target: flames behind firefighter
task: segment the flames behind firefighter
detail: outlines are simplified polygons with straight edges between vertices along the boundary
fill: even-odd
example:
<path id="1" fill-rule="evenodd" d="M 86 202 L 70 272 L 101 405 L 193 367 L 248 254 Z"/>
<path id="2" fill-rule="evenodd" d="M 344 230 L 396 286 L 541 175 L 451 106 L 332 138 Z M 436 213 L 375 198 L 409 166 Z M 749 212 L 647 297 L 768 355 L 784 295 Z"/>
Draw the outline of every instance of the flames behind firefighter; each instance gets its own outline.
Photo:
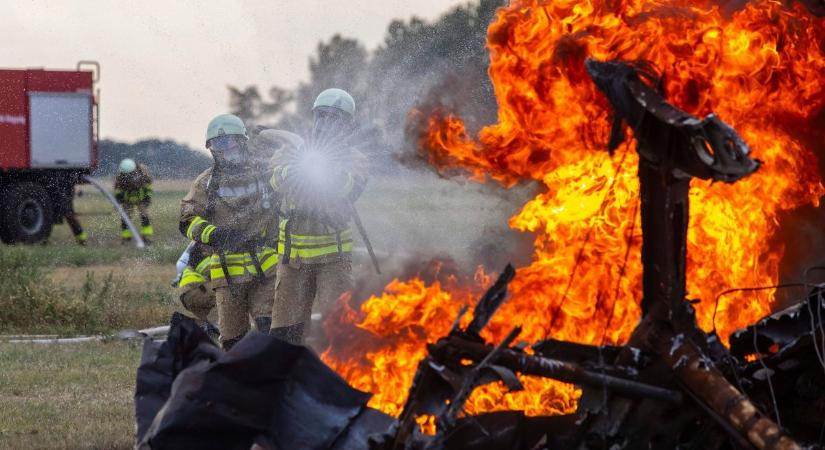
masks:
<path id="1" fill-rule="evenodd" d="M 273 173 L 270 183 L 280 199 L 282 217 L 279 224 L 279 252 L 282 261 L 279 266 L 271 334 L 294 344 L 301 344 L 316 300 L 323 307 L 328 306 L 352 288 L 351 266 L 353 242 L 353 233 L 350 224 L 353 203 L 363 191 L 366 181 L 363 171 L 363 156 L 350 145 L 355 129 L 353 125 L 355 102 L 349 94 L 339 89 L 328 89 L 319 95 L 313 107 L 314 125 L 308 141 L 299 147 L 288 147 L 273 158 Z"/>
<path id="2" fill-rule="evenodd" d="M 141 220 L 140 234 L 147 243 L 149 238 L 155 234 L 148 214 L 148 209 L 151 203 L 152 193 L 152 178 L 144 165 L 128 158 L 120 161 L 119 170 L 115 182 L 115 197 L 122 206 L 125 212 L 131 216 L 137 210 Z M 120 235 L 123 242 L 128 242 L 133 236 L 125 221 L 121 220 L 121 230 Z"/>
<path id="3" fill-rule="evenodd" d="M 206 146 L 213 155 L 214 165 L 198 176 L 189 192 L 181 202 L 180 231 L 189 239 L 209 248 L 209 277 L 215 293 L 221 334 L 220 340 L 223 347 L 228 350 L 245 335 L 249 328 L 250 319 L 254 320 L 257 329 L 263 331 L 270 327 L 270 317 L 275 285 L 277 222 L 273 207 L 271 190 L 267 182 L 268 174 L 248 146 L 246 129 L 242 121 L 234 115 L 226 114 L 215 117 L 209 124 L 206 135 Z"/>

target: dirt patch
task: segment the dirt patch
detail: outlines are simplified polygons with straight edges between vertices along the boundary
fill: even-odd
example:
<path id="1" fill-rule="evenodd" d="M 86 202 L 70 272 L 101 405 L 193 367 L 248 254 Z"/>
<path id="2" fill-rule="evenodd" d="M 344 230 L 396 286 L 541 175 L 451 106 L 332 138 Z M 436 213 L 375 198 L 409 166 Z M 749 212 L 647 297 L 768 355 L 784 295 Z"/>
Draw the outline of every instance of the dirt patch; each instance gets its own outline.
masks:
<path id="1" fill-rule="evenodd" d="M 71 288 L 78 288 L 84 285 L 87 277 L 91 276 L 96 280 L 102 280 L 111 275 L 130 287 L 138 288 L 142 291 L 152 287 L 169 287 L 172 280 L 175 276 L 175 267 L 164 264 L 154 264 L 134 259 L 128 259 L 116 264 L 110 264 L 92 265 L 80 267 L 55 267 L 49 275 L 49 279 L 56 284 Z"/>

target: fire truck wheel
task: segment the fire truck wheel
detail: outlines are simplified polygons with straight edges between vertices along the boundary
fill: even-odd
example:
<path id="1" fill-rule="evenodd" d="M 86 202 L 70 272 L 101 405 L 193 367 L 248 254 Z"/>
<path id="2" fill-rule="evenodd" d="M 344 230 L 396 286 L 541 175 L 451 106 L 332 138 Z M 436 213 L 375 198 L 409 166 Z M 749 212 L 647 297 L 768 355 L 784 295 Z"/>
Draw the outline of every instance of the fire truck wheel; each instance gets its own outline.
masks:
<path id="1" fill-rule="evenodd" d="M 53 209 L 48 195 L 43 187 L 34 183 L 24 182 L 10 185 L 3 190 L 2 199 L 2 205 L 0 205 L 0 238 L 7 243 L 16 243 L 33 244 L 43 241 L 48 238 L 52 230 L 53 222 Z"/>

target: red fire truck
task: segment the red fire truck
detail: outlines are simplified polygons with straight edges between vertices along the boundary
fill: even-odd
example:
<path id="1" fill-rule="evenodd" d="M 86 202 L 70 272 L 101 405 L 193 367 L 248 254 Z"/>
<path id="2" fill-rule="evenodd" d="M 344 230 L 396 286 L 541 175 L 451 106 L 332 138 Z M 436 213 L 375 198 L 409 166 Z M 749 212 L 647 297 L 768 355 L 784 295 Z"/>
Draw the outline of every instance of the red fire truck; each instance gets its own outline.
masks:
<path id="1" fill-rule="evenodd" d="M 95 62 L 85 61 L 78 63 L 76 70 L 50 70 L 36 69 L 8 70 L 0 69 L 0 240 L 6 243 L 36 243 L 49 238 L 53 224 L 63 222 L 63 212 L 70 208 L 74 186 L 84 182 L 83 177 L 95 169 L 99 125 L 97 96 L 94 89 L 99 77 L 99 65 Z"/>

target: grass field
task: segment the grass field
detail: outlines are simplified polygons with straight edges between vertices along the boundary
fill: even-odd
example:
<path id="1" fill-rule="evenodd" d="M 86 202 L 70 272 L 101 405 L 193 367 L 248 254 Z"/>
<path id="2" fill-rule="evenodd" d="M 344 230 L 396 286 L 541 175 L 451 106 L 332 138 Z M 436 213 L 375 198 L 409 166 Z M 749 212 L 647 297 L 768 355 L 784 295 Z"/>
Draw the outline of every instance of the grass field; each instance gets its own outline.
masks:
<path id="1" fill-rule="evenodd" d="M 187 243 L 177 230 L 178 203 L 187 190 L 189 181 L 165 181 L 156 183 L 151 215 L 156 234 L 151 245 L 143 251 L 120 243 L 118 218 L 103 197 L 90 186 L 82 187 L 83 195 L 76 199 L 75 207 L 90 236 L 88 247 L 77 247 L 66 225 L 57 225 L 47 245 L 0 247 L 0 334 L 105 334 L 122 329 L 134 329 L 164 324 L 176 307 L 173 290 L 169 284 L 174 275 L 174 263 Z M 0 338 L 0 449 L 13 448 L 132 448 L 134 427 L 132 396 L 140 349 L 135 343 L 116 341 L 55 346 L 7 343 Z M 355 276 L 382 287 L 405 261 L 446 254 L 473 268 L 477 243 L 501 237 L 499 230 L 521 202 L 485 194 L 478 185 L 456 183 L 418 175 L 372 179 L 359 204 L 360 213 L 384 265 L 384 275 L 376 278 L 364 253 L 356 257 Z"/>
<path id="2" fill-rule="evenodd" d="M 91 187 L 82 187 L 83 194 L 76 199 L 75 207 L 90 237 L 88 247 L 77 246 L 66 224 L 56 226 L 48 245 L 0 247 L 0 333 L 5 335 L 38 333 L 68 335 L 107 334 L 115 330 L 140 328 L 163 324 L 176 308 L 170 282 L 175 273 L 174 264 L 186 243 L 177 230 L 178 203 L 187 188 L 185 182 L 162 182 L 155 185 L 156 193 L 151 213 L 156 235 L 151 246 L 143 251 L 120 243 L 118 218 L 104 198 Z M 54 346 L 49 345 L 11 344 L 0 342 L 0 448 L 129 449 L 134 445 L 133 395 L 135 372 L 140 356 L 140 343 L 117 341 Z"/>
<path id="3" fill-rule="evenodd" d="M 134 417 L 132 400 L 136 364 L 140 355 L 140 345 L 128 342 L 113 342 L 76 345 L 43 346 L 0 344 L 0 404 L 3 412 L 0 416 L 0 448 L 7 449 L 128 449 L 133 447 Z"/>

